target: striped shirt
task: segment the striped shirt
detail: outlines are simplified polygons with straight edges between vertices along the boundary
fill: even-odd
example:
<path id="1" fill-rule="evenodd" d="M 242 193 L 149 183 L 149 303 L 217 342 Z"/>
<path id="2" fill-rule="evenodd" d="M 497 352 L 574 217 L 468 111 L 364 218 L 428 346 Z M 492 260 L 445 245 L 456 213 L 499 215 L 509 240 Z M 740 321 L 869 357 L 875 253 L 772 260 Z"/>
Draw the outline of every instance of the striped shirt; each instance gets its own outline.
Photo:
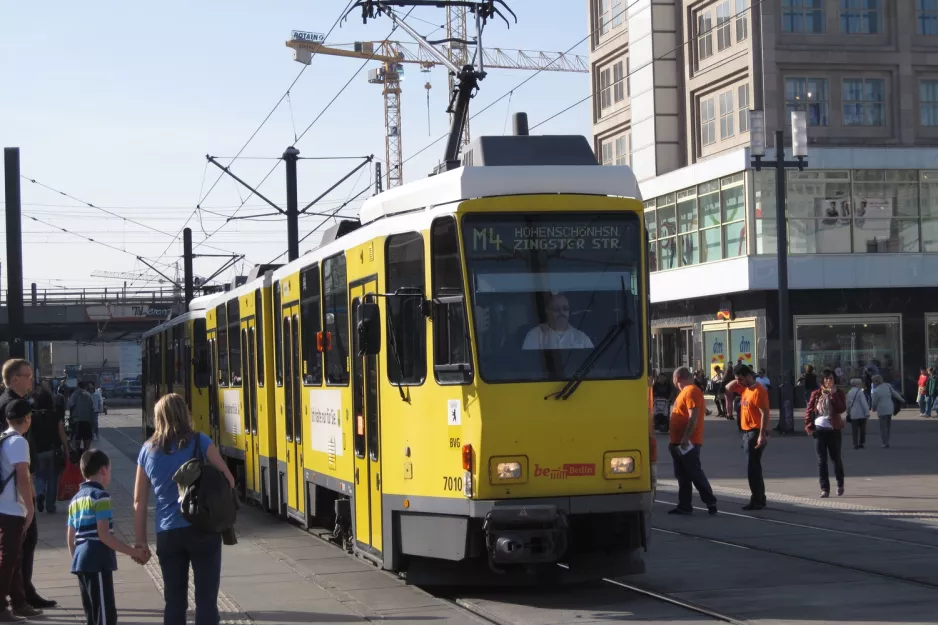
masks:
<path id="1" fill-rule="evenodd" d="M 112 571 L 117 570 L 116 553 L 100 541 L 97 524 L 102 520 L 108 520 L 109 533 L 113 534 L 113 521 L 110 495 L 99 483 L 90 481 L 83 482 L 78 491 L 69 504 L 67 526 L 75 529 L 75 547 L 71 573 Z"/>

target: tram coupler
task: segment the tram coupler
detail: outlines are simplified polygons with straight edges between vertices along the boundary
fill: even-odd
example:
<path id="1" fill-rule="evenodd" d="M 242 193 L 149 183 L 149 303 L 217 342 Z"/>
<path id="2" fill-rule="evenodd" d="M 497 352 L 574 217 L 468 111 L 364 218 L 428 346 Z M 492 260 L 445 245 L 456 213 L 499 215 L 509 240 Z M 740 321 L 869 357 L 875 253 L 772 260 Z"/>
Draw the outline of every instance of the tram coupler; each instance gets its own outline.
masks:
<path id="1" fill-rule="evenodd" d="M 483 525 L 490 567 L 497 571 L 500 565 L 518 565 L 555 563 L 566 553 L 568 526 L 566 514 L 552 505 L 543 506 L 512 506 L 498 507 L 486 514 Z"/>

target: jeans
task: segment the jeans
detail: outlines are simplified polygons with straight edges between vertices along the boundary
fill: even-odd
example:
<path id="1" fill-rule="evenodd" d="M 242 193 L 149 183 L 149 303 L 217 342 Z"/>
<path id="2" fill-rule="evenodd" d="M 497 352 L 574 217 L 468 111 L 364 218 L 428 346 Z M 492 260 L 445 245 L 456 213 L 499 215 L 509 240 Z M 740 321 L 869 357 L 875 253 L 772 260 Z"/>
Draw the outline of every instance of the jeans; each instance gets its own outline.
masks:
<path id="1" fill-rule="evenodd" d="M 195 591 L 195 625 L 219 625 L 220 617 L 217 605 L 220 582 L 222 547 L 221 534 L 204 533 L 190 527 L 157 532 L 157 554 L 164 581 L 164 625 L 186 625 L 186 613 L 188 606 L 188 580 L 190 564 L 193 572 Z"/>
<path id="2" fill-rule="evenodd" d="M 22 576 L 24 592 L 28 602 L 38 597 L 37 591 L 32 582 L 36 549 L 38 542 L 38 526 L 35 514 L 31 525 L 27 528 L 23 542 L 21 557 L 22 567 Z"/>
<path id="3" fill-rule="evenodd" d="M 762 467 L 761 462 L 762 455 L 765 449 L 765 444 L 761 447 L 756 447 L 759 436 L 759 430 L 749 430 L 742 433 L 743 446 L 745 450 L 747 461 L 747 475 L 751 492 L 750 504 L 766 506 L 766 498 Z"/>
<path id="4" fill-rule="evenodd" d="M 22 557 L 25 517 L 4 514 L 0 514 L 0 610 L 6 610 L 8 606 L 7 597 L 11 600 L 13 607 L 20 608 L 28 604 L 24 589 L 23 576 Z"/>
<path id="5" fill-rule="evenodd" d="M 36 461 L 35 486 L 37 497 L 44 497 L 44 505 L 46 510 L 50 513 L 55 513 L 59 477 L 55 457 L 55 450 L 37 452 Z"/>
<path id="6" fill-rule="evenodd" d="M 678 501 L 678 508 L 685 511 L 692 511 L 692 486 L 696 487 L 702 501 L 710 508 L 716 506 L 716 500 L 708 480 L 702 469 L 700 459 L 700 447 L 696 446 L 690 451 L 682 455 L 679 446 L 672 444 L 669 448 L 673 462 L 674 474 L 679 486 Z"/>
<path id="7" fill-rule="evenodd" d="M 842 431 L 833 429 L 819 429 L 814 432 L 815 445 L 818 463 L 820 488 L 824 492 L 830 492 L 830 487 L 828 461 L 828 455 L 834 466 L 835 477 L 838 487 L 844 487 L 844 469 L 842 459 Z"/>
<path id="8" fill-rule="evenodd" d="M 889 444 L 891 432 L 891 423 L 892 415 L 886 415 L 880 414 L 878 418 L 881 440 L 882 444 L 888 446 Z"/>
<path id="9" fill-rule="evenodd" d="M 865 445 L 866 439 L 866 431 L 868 419 L 855 419 L 852 420 L 851 425 L 853 444 L 855 448 Z"/>
<path id="10" fill-rule="evenodd" d="M 92 428 L 92 436 L 96 439 L 98 435 L 99 414 L 97 411 L 93 413 Z"/>
<path id="11" fill-rule="evenodd" d="M 727 416 L 726 410 L 725 393 L 716 393 L 714 396 L 714 402 L 718 411 L 718 416 L 723 417 Z"/>
<path id="12" fill-rule="evenodd" d="M 924 413 L 926 417 L 930 417 L 932 410 L 935 406 L 935 397 L 930 396 L 926 398 L 926 408 Z"/>
<path id="13" fill-rule="evenodd" d="M 926 414 L 927 396 L 923 393 L 918 396 L 917 402 L 920 409 L 920 414 L 924 415 Z"/>

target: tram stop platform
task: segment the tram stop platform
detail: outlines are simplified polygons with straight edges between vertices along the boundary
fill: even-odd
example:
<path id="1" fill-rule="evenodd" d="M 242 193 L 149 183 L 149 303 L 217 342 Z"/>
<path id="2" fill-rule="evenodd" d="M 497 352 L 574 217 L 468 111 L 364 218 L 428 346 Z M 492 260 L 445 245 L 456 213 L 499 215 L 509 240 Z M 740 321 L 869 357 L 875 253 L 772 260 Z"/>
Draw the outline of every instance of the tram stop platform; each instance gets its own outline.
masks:
<path id="1" fill-rule="evenodd" d="M 698 509 L 692 518 L 664 514 L 677 500 L 666 435 L 659 434 L 658 484 L 647 573 L 622 580 L 761 623 L 862 623 L 933 622 L 938 575 L 933 566 L 938 540 L 938 462 L 934 452 L 938 439 L 938 419 L 921 419 L 916 411 L 904 411 L 893 420 L 891 448 L 881 449 L 877 422 L 870 421 L 865 449 L 853 450 L 848 427 L 844 434 L 845 496 L 818 499 L 817 463 L 812 439 L 799 432 L 771 438 L 763 461 L 770 508 L 752 515 L 739 510 L 748 497 L 745 462 L 735 422 L 711 416 L 707 418 L 701 462 L 718 498 L 721 514 L 715 518 Z M 268 624 L 370 622 L 464 624 L 484 622 L 538 624 L 645 621 L 713 622 L 706 618 L 611 587 L 556 593 L 540 588 L 514 595 L 478 596 L 456 604 L 409 585 L 302 530 L 255 509 L 245 506 L 238 515 L 238 545 L 224 547 L 219 605 L 223 623 Z M 61 501 L 56 514 L 39 513 L 39 538 L 33 582 L 41 594 L 60 602 L 35 622 L 64 623 L 84 622 L 76 579 L 69 572 L 70 559 L 65 544 L 65 503 Z M 140 441 L 138 409 L 125 409 L 102 416 L 99 447 L 111 457 L 114 477 L 111 486 L 117 536 L 132 539 L 132 493 Z M 156 554 L 145 568 L 120 555 L 115 576 L 119 623 L 134 625 L 162 623 L 162 580 Z M 482 618 L 465 607 L 473 605 L 491 617 Z M 760 592 L 759 602 L 746 599 L 754 591 Z M 150 544 L 155 552 L 151 511 Z M 806 602 L 819 587 L 825 592 Z M 702 506 L 695 491 L 694 506 Z"/>

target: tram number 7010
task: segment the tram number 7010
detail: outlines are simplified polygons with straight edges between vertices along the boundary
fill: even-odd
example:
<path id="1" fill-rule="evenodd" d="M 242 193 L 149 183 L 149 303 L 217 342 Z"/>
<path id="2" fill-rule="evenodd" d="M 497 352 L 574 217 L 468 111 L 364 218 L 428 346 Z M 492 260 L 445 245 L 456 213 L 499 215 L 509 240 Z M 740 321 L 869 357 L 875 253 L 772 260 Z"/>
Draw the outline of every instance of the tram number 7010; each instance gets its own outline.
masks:
<path id="1" fill-rule="evenodd" d="M 463 478 L 459 476 L 455 477 L 443 477 L 444 483 L 444 491 L 463 491 Z"/>

